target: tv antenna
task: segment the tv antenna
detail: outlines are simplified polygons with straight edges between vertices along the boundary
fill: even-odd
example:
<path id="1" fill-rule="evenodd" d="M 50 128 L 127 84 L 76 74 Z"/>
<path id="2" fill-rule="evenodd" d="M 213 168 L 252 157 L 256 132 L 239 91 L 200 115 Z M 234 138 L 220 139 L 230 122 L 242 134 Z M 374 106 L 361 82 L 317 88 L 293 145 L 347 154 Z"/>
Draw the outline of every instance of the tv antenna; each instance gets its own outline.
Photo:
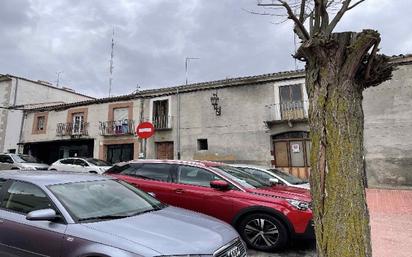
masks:
<path id="1" fill-rule="evenodd" d="M 114 54 L 114 28 L 113 28 L 111 44 L 110 66 L 109 71 L 110 71 L 109 84 L 109 97 L 111 96 L 111 92 L 113 79 L 113 72 L 114 68 L 113 64 Z"/>

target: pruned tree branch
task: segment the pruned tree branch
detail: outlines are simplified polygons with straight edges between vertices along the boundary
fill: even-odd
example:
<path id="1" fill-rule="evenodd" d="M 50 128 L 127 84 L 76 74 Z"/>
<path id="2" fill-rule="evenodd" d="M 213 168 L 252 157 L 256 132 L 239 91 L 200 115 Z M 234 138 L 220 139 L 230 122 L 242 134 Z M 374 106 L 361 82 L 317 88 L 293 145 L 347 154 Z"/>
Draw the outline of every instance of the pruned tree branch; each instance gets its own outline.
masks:
<path id="1" fill-rule="evenodd" d="M 365 1 L 366 0 L 361 0 L 351 6 L 350 7 L 349 6 L 347 10 L 351 10 L 352 9 L 361 3 Z"/>
<path id="2" fill-rule="evenodd" d="M 342 3 L 342 7 L 341 8 L 330 23 L 325 30 L 325 34 L 328 35 L 330 35 L 336 26 L 348 9 L 351 2 L 351 0 L 346 0 Z"/>

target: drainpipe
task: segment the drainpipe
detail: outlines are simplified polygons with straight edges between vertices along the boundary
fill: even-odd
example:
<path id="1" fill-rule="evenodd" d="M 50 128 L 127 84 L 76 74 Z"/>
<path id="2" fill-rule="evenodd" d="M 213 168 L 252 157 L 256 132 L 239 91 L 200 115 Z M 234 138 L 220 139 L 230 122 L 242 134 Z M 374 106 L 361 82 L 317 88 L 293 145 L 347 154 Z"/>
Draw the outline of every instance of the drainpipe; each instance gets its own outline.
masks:
<path id="1" fill-rule="evenodd" d="M 21 126 L 20 130 L 19 139 L 18 150 L 17 148 L 18 153 L 23 154 L 24 152 L 24 147 L 22 138 L 23 136 L 23 130 L 24 122 L 27 116 L 27 115 L 24 110 L 22 111 L 23 113 L 21 121 Z M 21 152 L 20 150 L 20 145 L 23 148 Z"/>
<path id="2" fill-rule="evenodd" d="M 176 127 L 177 133 L 177 159 L 179 160 L 181 159 L 180 146 L 180 100 L 179 89 L 178 87 L 176 92 L 177 102 L 177 129 Z M 187 84 L 187 81 L 186 82 Z"/>

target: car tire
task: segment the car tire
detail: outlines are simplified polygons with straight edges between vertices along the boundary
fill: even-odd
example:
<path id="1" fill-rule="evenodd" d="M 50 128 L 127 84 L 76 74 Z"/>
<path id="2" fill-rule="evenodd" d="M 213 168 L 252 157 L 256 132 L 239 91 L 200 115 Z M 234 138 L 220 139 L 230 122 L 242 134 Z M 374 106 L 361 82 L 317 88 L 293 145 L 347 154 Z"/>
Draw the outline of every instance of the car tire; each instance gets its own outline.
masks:
<path id="1" fill-rule="evenodd" d="M 55 169 L 50 169 L 50 171 L 58 171 Z"/>
<path id="2" fill-rule="evenodd" d="M 95 171 L 89 171 L 89 173 L 95 174 L 99 174 Z"/>
<path id="3" fill-rule="evenodd" d="M 246 216 L 244 219 L 242 219 L 237 228 L 239 233 L 248 246 L 250 248 L 262 251 L 272 252 L 273 251 L 282 249 L 287 244 L 288 240 L 288 232 L 284 224 L 277 219 L 271 215 L 263 213 L 257 213 Z"/>

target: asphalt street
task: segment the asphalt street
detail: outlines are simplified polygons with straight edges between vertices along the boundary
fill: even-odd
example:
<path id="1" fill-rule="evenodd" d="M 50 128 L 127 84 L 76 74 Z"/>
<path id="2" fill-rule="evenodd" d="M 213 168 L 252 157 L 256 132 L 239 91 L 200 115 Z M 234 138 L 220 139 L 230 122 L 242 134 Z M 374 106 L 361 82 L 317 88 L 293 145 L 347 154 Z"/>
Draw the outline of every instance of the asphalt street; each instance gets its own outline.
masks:
<path id="1" fill-rule="evenodd" d="M 252 250 L 248 250 L 248 256 L 253 257 L 307 257 L 316 257 L 316 253 L 315 246 L 316 245 L 315 241 L 300 241 L 293 244 L 281 251 L 273 253 L 261 252 L 256 251 Z"/>

